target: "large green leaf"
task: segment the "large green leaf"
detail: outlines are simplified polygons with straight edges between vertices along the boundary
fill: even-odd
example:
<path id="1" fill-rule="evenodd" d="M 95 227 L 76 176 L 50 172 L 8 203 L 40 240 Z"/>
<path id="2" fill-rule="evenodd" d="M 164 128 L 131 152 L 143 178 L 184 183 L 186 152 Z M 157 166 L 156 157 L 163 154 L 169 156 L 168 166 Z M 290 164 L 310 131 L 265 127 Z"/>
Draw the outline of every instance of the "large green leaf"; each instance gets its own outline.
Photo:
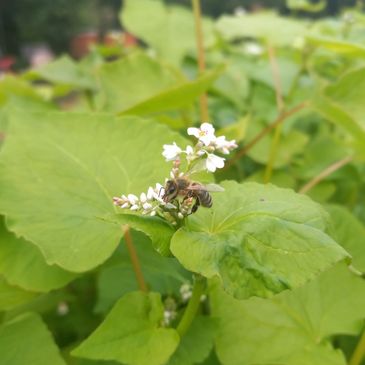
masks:
<path id="1" fill-rule="evenodd" d="M 179 344 L 179 337 L 176 330 L 161 327 L 161 323 L 164 309 L 161 300 L 160 295 L 156 293 L 145 294 L 141 292 L 132 292 L 120 299 L 102 323 L 89 338 L 73 351 L 73 355 L 92 359 L 111 360 L 116 360 L 128 365 L 164 365 Z"/>
<path id="2" fill-rule="evenodd" d="M 164 112 L 179 109 L 183 107 L 194 103 L 201 94 L 208 89 L 213 82 L 221 73 L 224 69 L 224 66 L 220 66 L 210 71 L 207 71 L 194 81 L 187 81 L 180 83 L 175 86 L 152 97 L 148 100 L 142 102 L 120 113 L 121 114 L 149 114 L 159 112 Z"/>
<path id="3" fill-rule="evenodd" d="M 56 264 L 67 270 L 78 272 L 88 270 L 100 264 L 109 257 L 116 247 L 123 233 L 120 225 L 105 218 L 121 210 L 112 205 L 112 197 L 125 193 L 140 193 L 157 182 L 162 182 L 168 174 L 170 165 L 164 162 L 161 152 L 162 143 L 175 141 L 180 144 L 185 142 L 178 134 L 170 132 L 166 127 L 152 122 L 132 117 L 118 118 L 105 114 L 57 113 L 15 113 L 11 115 L 9 135 L 0 155 L 0 212 L 7 216 L 7 224 L 10 229 L 39 247 L 49 265 Z"/>
<path id="4" fill-rule="evenodd" d="M 102 106 L 106 111 L 118 112 L 122 114 L 145 114 L 178 109 L 193 103 L 197 98 L 201 94 L 210 86 L 223 70 L 221 67 L 206 73 L 194 81 L 189 81 L 166 66 L 142 53 L 136 53 L 117 61 L 103 65 L 100 70 L 100 80 L 103 98 Z"/>
<path id="5" fill-rule="evenodd" d="M 357 334 L 361 329 L 361 320 L 365 315 L 365 281 L 351 273 L 344 265 L 338 265 L 323 274 L 317 279 L 300 288 L 282 293 L 271 299 L 252 298 L 244 301 L 239 301 L 225 294 L 223 290 L 215 288 L 212 295 L 212 314 L 220 318 L 220 326 L 216 344 L 217 353 L 223 364 L 232 365 L 244 364 L 316 365 L 331 364 L 342 365 L 346 364 L 343 354 L 331 347 L 328 340 L 335 334 Z"/>
<path id="6" fill-rule="evenodd" d="M 11 286 L 1 275 L 0 277 L 0 311 L 6 311 L 16 307 L 29 301 L 36 295 L 36 294 L 25 291 L 20 288 L 15 286 Z"/>
<path id="7" fill-rule="evenodd" d="M 186 226 L 178 230 L 173 237 L 170 250 L 187 269 L 201 274 L 209 278 L 217 276 L 221 279 L 227 292 L 241 299 L 255 295 L 265 297 L 289 288 L 294 288 L 301 285 L 338 261 L 348 257 L 347 253 L 326 234 L 327 216 L 320 206 L 304 196 L 296 194 L 291 190 L 278 188 L 272 185 L 262 185 L 254 183 L 239 184 L 234 182 L 224 182 L 225 192 L 214 196 L 213 209 L 202 209 L 195 215 L 190 217 Z"/>
<path id="8" fill-rule="evenodd" d="M 245 38 L 246 37 L 250 38 L 252 37 L 264 40 L 279 46 L 291 45 L 296 38 L 305 34 L 307 28 L 305 23 L 300 21 L 282 17 L 279 16 L 274 13 L 267 12 L 267 13 L 250 14 L 242 16 L 232 16 L 224 15 L 220 17 L 216 24 L 217 29 L 223 37 L 225 39 L 229 41 Z"/>
<path id="9" fill-rule="evenodd" d="M 209 317 L 197 316 L 194 320 L 188 331 L 181 340 L 179 347 L 173 355 L 167 365 L 192 365 L 198 363 L 200 363 L 207 358 L 213 347 L 213 341 L 216 334 L 217 324 L 217 319 Z"/>
<path id="10" fill-rule="evenodd" d="M 26 313 L 0 326 L 0 346 L 1 360 L 2 364 L 11 365 L 66 365 L 60 354 L 58 349 L 53 341 L 51 334 L 39 316 L 33 313 Z"/>
<path id="11" fill-rule="evenodd" d="M 56 266 L 50 266 L 46 264 L 44 258 L 39 250 L 32 244 L 21 238 L 17 238 L 14 234 L 6 230 L 2 217 L 0 217 L 0 273 L 6 278 L 9 283 L 19 286 L 27 290 L 44 292 L 57 288 L 62 287 L 70 281 L 75 278 L 75 274 L 70 273 Z"/>
<path id="12" fill-rule="evenodd" d="M 173 6 L 165 7 L 162 0 L 125 0 L 120 14 L 122 23 L 130 32 L 143 40 L 156 50 L 158 55 L 162 58 L 176 65 L 180 64 L 186 54 L 196 49 L 194 18 L 192 12 L 185 8 L 177 6 Z M 214 41 L 213 25 L 211 21 L 207 19 L 202 20 L 205 45 L 211 45 Z"/>

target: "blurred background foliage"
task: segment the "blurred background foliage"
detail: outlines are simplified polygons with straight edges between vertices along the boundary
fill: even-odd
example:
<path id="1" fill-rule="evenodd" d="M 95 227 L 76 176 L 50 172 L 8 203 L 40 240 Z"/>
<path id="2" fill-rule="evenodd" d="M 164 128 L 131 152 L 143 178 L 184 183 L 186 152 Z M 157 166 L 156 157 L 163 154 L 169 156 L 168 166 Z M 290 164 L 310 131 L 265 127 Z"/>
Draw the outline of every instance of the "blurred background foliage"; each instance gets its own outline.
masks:
<path id="1" fill-rule="evenodd" d="M 124 26 L 119 23 L 117 14 L 123 4 L 122 0 L 80 0 L 76 1 L 64 0 L 1 0 L 0 5 L 0 53 L 21 56 L 24 51 L 24 44 L 46 42 L 56 55 L 68 51 L 72 38 L 80 33 L 96 30 L 100 40 L 108 30 L 118 30 Z M 358 0 L 328 0 L 317 12 L 289 9 L 287 0 L 202 0 L 201 4 L 203 13 L 213 17 L 217 17 L 225 13 L 232 13 L 241 9 L 249 11 L 256 11 L 266 8 L 273 8 L 284 14 L 305 17 L 315 18 L 338 14 L 345 8 L 355 6 L 362 7 L 362 2 Z M 176 4 L 190 7 L 190 0 L 166 0 L 166 4 Z M 324 0 L 309 0 L 314 6 Z"/>

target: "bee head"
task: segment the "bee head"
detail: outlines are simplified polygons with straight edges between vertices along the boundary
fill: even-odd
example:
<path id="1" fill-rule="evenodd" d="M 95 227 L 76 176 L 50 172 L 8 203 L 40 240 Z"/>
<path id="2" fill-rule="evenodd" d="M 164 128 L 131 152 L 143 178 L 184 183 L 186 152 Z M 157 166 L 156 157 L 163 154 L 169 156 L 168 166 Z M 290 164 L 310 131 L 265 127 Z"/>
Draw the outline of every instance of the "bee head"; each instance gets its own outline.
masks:
<path id="1" fill-rule="evenodd" d="M 165 201 L 163 202 L 169 202 L 174 199 L 175 199 L 178 193 L 177 185 L 175 181 L 173 180 L 168 180 L 165 185 L 164 190 L 165 191 L 163 197 L 161 198 Z"/>

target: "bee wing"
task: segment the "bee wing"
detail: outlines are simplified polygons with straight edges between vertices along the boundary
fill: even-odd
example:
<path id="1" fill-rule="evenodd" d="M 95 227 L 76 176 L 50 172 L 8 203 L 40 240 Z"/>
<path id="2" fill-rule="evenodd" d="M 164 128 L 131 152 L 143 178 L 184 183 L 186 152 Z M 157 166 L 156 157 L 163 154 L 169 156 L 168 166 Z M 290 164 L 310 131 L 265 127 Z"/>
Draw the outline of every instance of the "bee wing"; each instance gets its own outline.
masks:
<path id="1" fill-rule="evenodd" d="M 225 189 L 219 185 L 215 184 L 207 184 L 203 186 L 205 187 L 205 189 L 209 192 L 221 192 L 225 191 Z"/>
<path id="2" fill-rule="evenodd" d="M 222 187 L 216 184 L 199 184 L 197 185 L 190 185 L 188 188 L 188 190 L 193 190 L 195 191 L 204 189 L 205 190 L 209 192 L 222 192 L 226 190 Z"/>

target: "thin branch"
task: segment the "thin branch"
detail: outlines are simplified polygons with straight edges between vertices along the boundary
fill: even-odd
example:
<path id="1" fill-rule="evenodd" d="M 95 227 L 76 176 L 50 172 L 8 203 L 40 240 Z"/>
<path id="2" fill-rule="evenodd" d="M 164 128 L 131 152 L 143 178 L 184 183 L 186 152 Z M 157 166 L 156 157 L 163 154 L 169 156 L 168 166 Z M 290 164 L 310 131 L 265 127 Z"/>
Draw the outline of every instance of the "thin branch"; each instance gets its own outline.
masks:
<path id="1" fill-rule="evenodd" d="M 130 229 L 128 225 L 123 227 L 124 232 L 124 236 L 127 247 L 130 257 L 133 268 L 135 274 L 139 289 L 144 292 L 148 292 L 148 289 L 142 272 L 140 263 L 135 247 L 134 247 L 132 238 L 130 233 Z"/>
<path id="2" fill-rule="evenodd" d="M 349 362 L 349 365 L 359 365 L 361 364 L 365 354 L 365 329 L 364 329 L 353 353 Z"/>
<path id="3" fill-rule="evenodd" d="M 306 184 L 299 190 L 299 193 L 306 193 L 323 180 L 334 172 L 341 168 L 353 160 L 353 156 L 348 156 L 332 164 L 325 169 Z"/>
<path id="4" fill-rule="evenodd" d="M 247 154 L 248 151 L 252 148 L 264 137 L 276 127 L 282 123 L 288 118 L 293 115 L 305 108 L 310 104 L 308 102 L 304 102 L 300 104 L 285 112 L 278 116 L 278 117 L 273 123 L 269 125 L 258 133 L 250 142 L 238 151 L 234 157 L 227 162 L 224 168 L 225 169 L 231 166 L 238 160 L 242 157 Z"/>
<path id="5" fill-rule="evenodd" d="M 205 70 L 205 57 L 203 35 L 202 24 L 200 4 L 200 0 L 192 0 L 192 4 L 194 16 L 195 23 L 196 39 L 198 55 L 198 62 L 199 74 L 202 74 Z M 202 122 L 208 122 L 209 120 L 208 105 L 206 92 L 200 96 L 200 117 Z"/>

